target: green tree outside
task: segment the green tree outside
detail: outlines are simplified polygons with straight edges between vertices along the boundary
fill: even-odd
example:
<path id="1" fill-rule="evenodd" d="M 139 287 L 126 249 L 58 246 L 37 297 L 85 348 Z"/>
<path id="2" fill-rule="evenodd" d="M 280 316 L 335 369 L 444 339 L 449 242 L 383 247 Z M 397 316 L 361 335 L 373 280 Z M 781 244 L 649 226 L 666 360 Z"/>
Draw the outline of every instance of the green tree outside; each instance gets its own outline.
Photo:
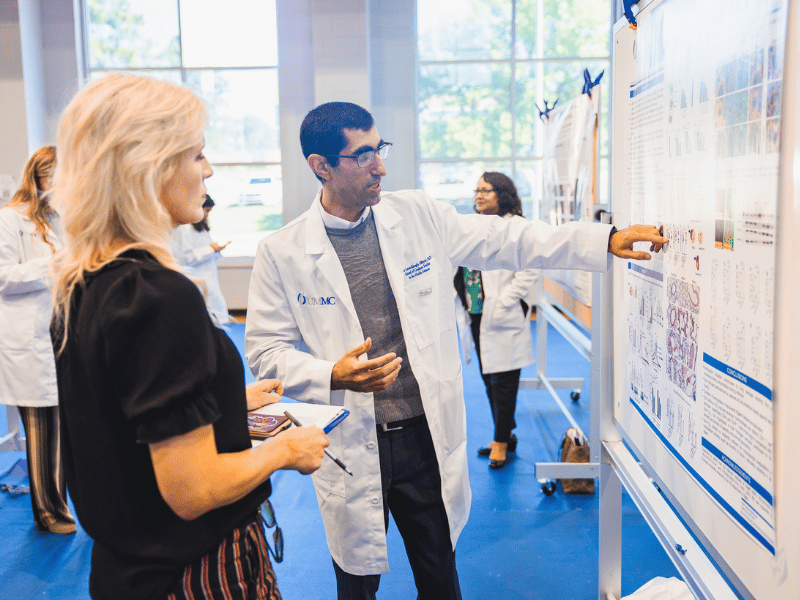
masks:
<path id="1" fill-rule="evenodd" d="M 594 77 L 607 68 L 608 60 L 586 60 L 581 57 L 606 57 L 609 52 L 610 8 L 608 0 L 516 0 L 515 49 L 517 60 L 536 58 L 539 32 L 537 16 L 538 3 L 543 2 L 544 20 L 542 24 L 544 56 L 550 58 L 575 58 L 574 61 L 547 63 L 543 70 L 544 97 L 538 97 L 536 62 L 518 62 L 512 79 L 511 68 L 511 33 L 510 20 L 512 0 L 473 0 L 438 27 L 422 32 L 419 41 L 421 60 L 468 60 L 469 56 L 498 62 L 421 64 L 418 77 L 420 154 L 423 159 L 529 157 L 535 156 L 535 140 L 539 118 L 537 105 L 543 108 L 543 99 L 551 105 L 558 98 L 563 102 L 580 94 L 583 84 L 583 69 L 588 67 Z M 458 31 L 465 27 L 476 40 L 489 33 L 488 49 L 470 48 Z M 511 85 L 515 87 L 516 115 L 511 115 Z M 512 121 L 516 121 L 515 145 L 512 149 Z"/>
<path id="2" fill-rule="evenodd" d="M 149 35 L 144 16 L 133 10 L 128 0 L 91 0 L 87 3 L 88 13 L 89 43 L 89 67 L 114 69 L 174 67 L 180 66 L 179 38 L 177 28 L 165 47 L 156 49 L 154 39 Z"/>

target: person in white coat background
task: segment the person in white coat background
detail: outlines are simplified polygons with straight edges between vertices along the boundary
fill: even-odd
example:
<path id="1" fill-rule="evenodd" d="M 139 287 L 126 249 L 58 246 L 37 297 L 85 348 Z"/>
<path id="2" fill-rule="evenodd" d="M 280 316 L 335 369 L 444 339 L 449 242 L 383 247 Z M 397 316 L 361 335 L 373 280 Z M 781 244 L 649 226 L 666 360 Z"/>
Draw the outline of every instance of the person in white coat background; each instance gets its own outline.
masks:
<path id="1" fill-rule="evenodd" d="M 0 337 L 0 403 L 17 406 L 24 426 L 33 516 L 37 529 L 60 534 L 70 534 L 76 531 L 75 521 L 68 507 L 60 449 L 58 397 L 53 350 L 49 330 L 53 310 L 50 276 L 50 264 L 54 253 L 62 247 L 57 215 L 50 205 L 46 193 L 51 187 L 56 157 L 56 147 L 45 146 L 34 153 L 24 168 L 21 186 L 9 202 L 0 209 L 0 320 L 3 324 L 3 333 Z"/>
<path id="2" fill-rule="evenodd" d="M 208 223 L 209 213 L 215 204 L 211 196 L 207 195 L 203 205 L 204 217 L 199 223 L 180 225 L 175 228 L 171 240 L 171 251 L 181 269 L 188 277 L 201 280 L 205 285 L 204 295 L 209 314 L 215 325 L 220 326 L 234 321 L 230 314 L 220 287 L 217 264 L 221 252 L 230 242 L 220 244 L 212 240 Z"/>
<path id="3" fill-rule="evenodd" d="M 462 304 L 469 315 L 469 323 L 491 410 L 494 427 L 493 443 L 478 450 L 478 455 L 490 457 L 489 468 L 499 469 L 507 465 L 508 453 L 516 450 L 517 439 L 512 431 L 516 426 L 515 418 L 516 402 L 522 368 L 535 362 L 530 325 L 531 296 L 540 273 L 537 269 L 480 271 L 462 267 L 455 273 L 454 284 Z M 498 215 L 506 219 L 524 220 L 521 201 L 512 180 L 501 172 L 485 172 L 478 181 L 475 193 L 475 210 L 482 215 Z"/>
<path id="4" fill-rule="evenodd" d="M 303 401 L 343 406 L 352 414 L 328 434 L 332 450 L 356 475 L 351 477 L 327 459 L 313 477 L 341 599 L 375 598 L 381 574 L 388 572 L 386 536 L 390 511 L 402 535 L 420 599 L 440 600 L 461 598 L 455 561 L 455 545 L 468 517 L 471 496 L 467 470 L 465 409 L 452 294 L 452 272 L 458 264 L 477 269 L 577 268 L 604 272 L 610 265 L 609 251 L 628 258 L 650 258 L 648 253 L 631 251 L 634 241 L 648 241 L 656 251 L 665 241 L 654 227 L 636 226 L 612 234 L 611 226 L 574 222 L 558 228 L 547 224 L 473 215 L 459 215 L 451 205 L 436 201 L 421 191 L 382 192 L 381 183 L 390 144 L 381 138 L 368 111 L 349 102 L 330 102 L 311 110 L 301 126 L 300 141 L 306 160 L 322 186 L 306 213 L 260 242 L 251 278 L 244 350 L 256 378 L 280 378 L 288 396 Z"/>

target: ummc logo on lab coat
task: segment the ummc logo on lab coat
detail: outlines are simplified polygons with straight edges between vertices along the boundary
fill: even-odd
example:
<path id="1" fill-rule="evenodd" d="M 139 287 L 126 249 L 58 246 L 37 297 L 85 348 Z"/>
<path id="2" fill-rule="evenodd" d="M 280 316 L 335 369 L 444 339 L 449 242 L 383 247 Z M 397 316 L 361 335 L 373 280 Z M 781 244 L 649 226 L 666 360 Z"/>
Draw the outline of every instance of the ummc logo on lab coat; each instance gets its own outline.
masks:
<path id="1" fill-rule="evenodd" d="M 298 303 L 302 305 L 316 306 L 329 305 L 335 305 L 336 298 L 332 296 L 330 297 L 306 297 L 302 292 L 298 294 L 297 299 Z"/>

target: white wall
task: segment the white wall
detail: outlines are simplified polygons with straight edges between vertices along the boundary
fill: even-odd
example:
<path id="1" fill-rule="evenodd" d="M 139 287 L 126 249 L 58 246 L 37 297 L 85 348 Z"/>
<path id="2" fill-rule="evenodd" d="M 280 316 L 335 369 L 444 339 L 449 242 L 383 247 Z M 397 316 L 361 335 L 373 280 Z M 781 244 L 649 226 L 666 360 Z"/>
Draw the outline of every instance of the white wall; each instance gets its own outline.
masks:
<path id="1" fill-rule="evenodd" d="M 315 106 L 314 89 L 313 29 L 311 15 L 313 0 L 277 0 L 278 40 L 278 68 L 282 170 L 282 176 L 284 200 L 284 224 L 289 222 L 304 212 L 318 188 L 318 183 L 304 162 L 299 139 L 300 126 L 305 115 Z"/>
<path id="2" fill-rule="evenodd" d="M 303 118 L 314 106 L 331 101 L 349 101 L 363 106 L 372 112 L 380 133 L 385 140 L 393 142 L 392 154 L 388 160 L 384 189 L 416 188 L 416 138 L 415 41 L 414 36 L 415 0 L 278 0 L 278 39 L 281 118 L 281 142 L 284 195 L 284 223 L 291 221 L 307 209 L 319 185 L 304 160 L 299 143 L 299 129 Z"/>
<path id="3" fill-rule="evenodd" d="M 39 0 L 21 0 L 18 4 L 18 9 L 21 45 L 21 52 L 24 80 L 28 152 L 29 156 L 41 147 L 47 144 L 47 130 L 46 97 L 44 70 L 42 20 L 42 7 Z"/>
<path id="4" fill-rule="evenodd" d="M 7 174 L 18 178 L 28 157 L 28 150 L 25 96 L 25 87 L 23 75 L 21 40 L 18 6 L 16 0 L 0 0 L 0 114 L 2 114 L 2 123 L 0 127 L 0 174 Z"/>
<path id="5" fill-rule="evenodd" d="M 42 45 L 43 70 L 45 83 L 45 106 L 47 143 L 55 143 L 60 115 L 79 88 L 79 81 L 83 72 L 80 48 L 76 48 L 76 29 L 80 28 L 79 18 L 76 23 L 76 9 L 73 0 L 40 0 L 42 7 L 41 15 L 42 33 Z"/>
<path id="6" fill-rule="evenodd" d="M 371 68 L 372 112 L 379 131 L 384 139 L 394 144 L 386 164 L 387 172 L 383 188 L 389 190 L 418 188 L 417 152 L 418 148 L 416 70 L 416 41 L 415 37 L 416 19 L 415 0 L 371 0 L 372 13 L 371 24 Z"/>
<path id="7" fill-rule="evenodd" d="M 41 146 L 54 143 L 59 115 L 77 88 L 77 55 L 76 50 L 73 0 L 0 0 L 0 114 L 2 118 L 0 129 L 0 174 L 19 176 L 29 156 Z"/>

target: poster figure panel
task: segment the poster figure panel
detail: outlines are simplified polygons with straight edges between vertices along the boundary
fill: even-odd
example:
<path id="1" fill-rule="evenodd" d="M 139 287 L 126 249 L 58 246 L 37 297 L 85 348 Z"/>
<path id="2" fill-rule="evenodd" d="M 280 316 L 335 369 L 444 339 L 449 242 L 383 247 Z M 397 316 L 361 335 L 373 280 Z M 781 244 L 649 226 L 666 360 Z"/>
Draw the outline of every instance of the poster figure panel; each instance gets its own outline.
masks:
<path id="1" fill-rule="evenodd" d="M 625 263 L 623 302 L 627 333 L 625 393 L 618 392 L 617 419 L 629 433 L 638 431 L 634 423 L 644 423 L 688 474 L 738 526 L 767 553 L 775 554 L 772 344 L 780 117 L 788 1 L 782 0 L 717 0 L 700 3 L 684 0 L 656 2 L 627 47 L 615 49 L 630 54 L 630 66 L 615 70 L 614 174 L 626 181 L 615 189 L 614 202 L 628 205 L 630 222 L 657 222 L 670 242 L 663 253 L 647 264 Z M 657 451 L 648 459 L 659 463 Z"/>

